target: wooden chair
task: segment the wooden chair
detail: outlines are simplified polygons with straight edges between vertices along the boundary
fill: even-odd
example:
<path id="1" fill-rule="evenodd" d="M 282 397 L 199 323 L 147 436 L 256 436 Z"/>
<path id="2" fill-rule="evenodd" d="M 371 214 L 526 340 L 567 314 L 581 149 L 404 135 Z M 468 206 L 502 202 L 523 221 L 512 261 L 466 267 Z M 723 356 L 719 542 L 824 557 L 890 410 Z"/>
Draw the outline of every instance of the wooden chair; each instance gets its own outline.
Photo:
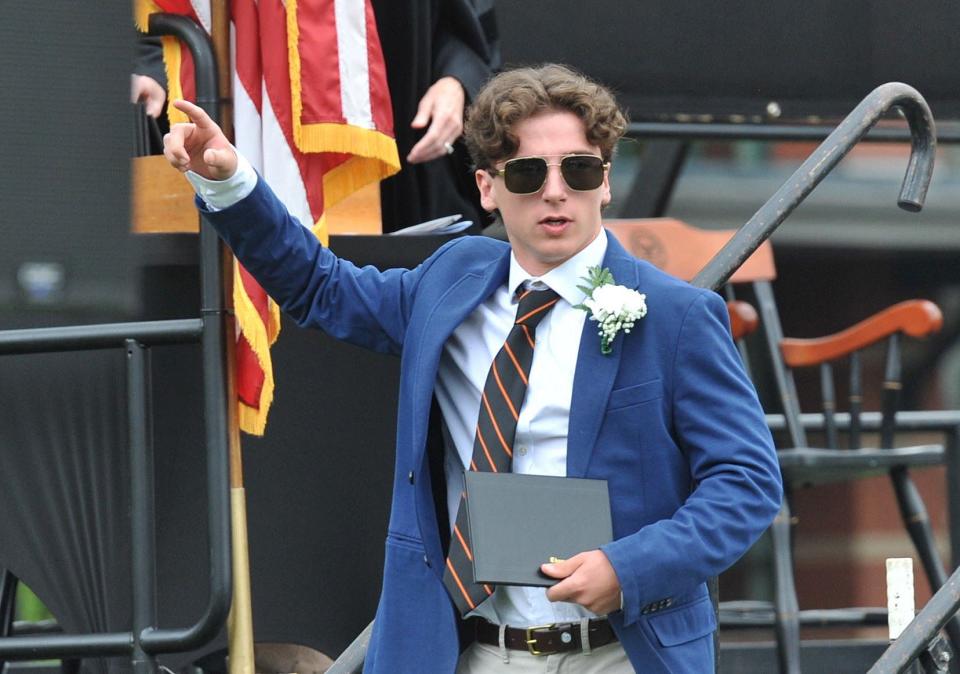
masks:
<path id="1" fill-rule="evenodd" d="M 781 671 L 799 672 L 800 624 L 831 626 L 886 623 L 885 609 L 849 609 L 798 611 L 791 564 L 790 495 L 796 489 L 832 482 L 855 480 L 887 473 L 893 484 L 901 517 L 932 589 L 937 590 L 948 578 L 937 550 L 926 507 L 910 476 L 909 469 L 945 464 L 946 458 L 943 445 L 894 446 L 901 385 L 901 341 L 904 336 L 922 338 L 937 332 L 942 327 L 942 315 L 937 305 L 925 300 L 904 301 L 877 313 L 840 332 L 817 339 L 785 339 L 769 282 L 754 283 L 775 380 L 787 428 L 787 440 L 778 450 L 786 497 L 773 531 L 777 586 L 775 607 Z M 881 421 L 877 446 L 862 447 L 864 376 L 861 354 L 871 347 L 880 348 L 886 345 L 885 366 L 879 394 Z M 803 422 L 793 371 L 807 367 L 819 367 L 822 416 L 821 446 L 810 445 Z M 835 367 L 845 358 L 849 365 L 849 386 L 845 446 L 840 440 L 840 426 L 837 422 L 838 402 L 834 380 Z M 946 628 L 955 648 L 960 644 L 960 619 L 954 618 Z"/>
<path id="2" fill-rule="evenodd" d="M 893 481 L 901 514 L 933 589 L 939 587 L 946 579 L 923 502 L 909 476 L 909 468 L 942 464 L 945 459 L 943 446 L 894 447 L 895 421 L 900 389 L 900 342 L 902 335 L 921 338 L 939 330 L 943 320 L 939 310 L 933 303 L 921 300 L 900 303 L 836 334 L 820 339 L 785 339 L 770 284 L 776 276 L 770 243 L 766 242 L 732 276 L 726 290 L 728 299 L 734 301 L 734 286 L 749 284 L 755 295 L 770 356 L 769 363 L 783 409 L 788 439 L 777 446 L 786 494 L 780 513 L 771 527 L 775 588 L 773 605 L 757 602 L 737 602 L 721 608 L 721 627 L 772 625 L 776 632 L 781 672 L 797 672 L 800 667 L 800 624 L 847 625 L 886 621 L 886 609 L 850 609 L 799 611 L 792 562 L 790 495 L 792 490 L 825 482 L 856 479 L 887 472 Z M 685 280 L 690 280 L 733 234 L 733 230 L 706 231 L 669 218 L 606 221 L 605 225 L 630 252 Z M 877 448 L 861 447 L 862 369 L 859 352 L 886 339 L 888 347 L 882 398 L 880 442 Z M 816 365 L 821 369 L 824 447 L 815 447 L 808 444 L 792 370 Z M 833 381 L 833 361 L 845 357 L 852 359 L 848 422 L 842 428 L 837 421 L 837 401 Z M 845 431 L 847 447 L 840 447 L 840 431 Z"/>

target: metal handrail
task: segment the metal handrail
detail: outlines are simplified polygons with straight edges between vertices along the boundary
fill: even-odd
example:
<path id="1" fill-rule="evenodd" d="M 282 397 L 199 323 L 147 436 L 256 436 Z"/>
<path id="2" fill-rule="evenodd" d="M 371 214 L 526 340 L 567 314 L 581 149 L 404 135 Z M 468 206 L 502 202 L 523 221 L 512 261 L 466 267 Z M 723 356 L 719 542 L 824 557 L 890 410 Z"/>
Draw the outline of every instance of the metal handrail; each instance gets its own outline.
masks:
<path id="1" fill-rule="evenodd" d="M 894 81 L 877 87 L 854 109 L 777 191 L 707 264 L 691 282 L 695 286 L 717 290 L 725 283 L 736 269 L 758 248 L 879 120 L 888 109 L 897 105 L 903 112 L 911 132 L 911 154 L 897 205 L 905 210 L 916 212 L 922 208 L 932 174 L 936 144 L 935 126 L 928 104 L 914 88 Z"/>
<path id="2" fill-rule="evenodd" d="M 633 122 L 628 125 L 626 136 L 640 140 L 669 139 L 692 141 L 701 140 L 718 140 L 741 141 L 748 140 L 772 142 L 805 142 L 822 141 L 834 130 L 834 126 L 822 124 L 758 123 L 676 122 Z M 867 142 L 892 143 L 910 141 L 910 130 L 904 125 L 885 125 L 871 129 L 863 139 Z M 937 125 L 937 143 L 960 143 L 960 123 L 949 121 Z"/>
<path id="3" fill-rule="evenodd" d="M 743 263 L 797 207 L 879 120 L 886 111 L 895 106 L 900 108 L 909 125 L 911 137 L 911 154 L 897 204 L 904 210 L 916 212 L 922 208 L 932 175 L 936 144 L 935 126 L 928 104 L 918 92 L 906 84 L 894 82 L 878 86 L 860 103 L 816 149 L 796 171 L 707 264 L 691 282 L 694 286 L 719 290 Z M 790 672 L 799 671 L 800 632 L 797 617 L 798 610 L 790 570 L 778 565 L 776 570 L 778 599 L 783 605 L 777 608 L 786 615 L 777 630 L 778 652 L 781 669 Z M 789 507 L 785 501 L 771 529 L 775 543 L 789 535 Z M 890 474 L 897 488 L 909 489 L 913 487 L 906 473 L 895 471 Z M 791 433 L 796 441 L 797 428 L 791 426 Z M 942 578 L 931 578 L 932 584 Z M 759 297 L 762 307 L 766 299 Z"/>
<path id="4" fill-rule="evenodd" d="M 960 410 L 901 411 L 895 414 L 896 430 L 901 431 L 949 431 L 960 427 Z M 879 430 L 881 422 L 881 414 L 877 412 L 865 412 L 860 415 L 860 424 L 862 429 L 872 431 Z M 801 425 L 806 429 L 814 429 L 823 427 L 823 413 L 802 413 L 800 417 Z M 772 430 L 785 430 L 788 426 L 783 414 L 766 414 L 767 426 Z M 841 430 L 850 425 L 850 415 L 846 412 L 836 412 L 833 417 Z"/>
<path id="5" fill-rule="evenodd" d="M 163 345 L 198 342 L 202 334 L 203 324 L 202 319 L 179 319 L 173 320 L 104 324 L 47 328 L 11 330 L 0 332 L 0 355 L 42 353 L 65 351 L 103 349 L 123 347 L 126 339 L 133 339 L 145 345 Z"/>
<path id="6" fill-rule="evenodd" d="M 202 615 L 193 625 L 183 628 L 160 629 L 155 626 L 155 543 L 150 536 L 142 537 L 134 547 L 132 561 L 134 617 L 133 629 L 128 632 L 18 636 L 0 638 L 0 658 L 12 660 L 130 655 L 136 672 L 155 671 L 155 654 L 195 649 L 213 639 L 225 623 L 230 606 L 232 586 L 226 371 L 226 312 L 222 288 L 223 247 L 210 225 L 203 222 L 200 234 L 201 262 L 201 319 L 127 323 L 9 331 L 0 333 L 0 354 L 124 347 L 128 354 L 128 398 L 131 441 L 131 483 L 149 485 L 152 478 L 152 457 L 144 402 L 149 393 L 149 377 L 142 346 L 201 341 L 203 354 L 205 441 L 207 450 L 207 469 L 210 595 Z M 176 35 L 190 50 L 196 66 L 197 103 L 216 121 L 219 117 L 217 106 L 217 73 L 214 53 L 206 32 L 186 17 L 168 14 L 153 14 L 150 19 L 150 35 Z M 153 530 L 152 488 L 133 492 L 134 505 L 131 520 L 134 537 L 142 529 Z"/>
<path id="7" fill-rule="evenodd" d="M 948 621 L 960 611 L 960 569 L 957 569 L 937 592 L 932 597 L 901 634 L 888 648 L 867 674 L 893 674 L 905 671 L 935 637 Z"/>

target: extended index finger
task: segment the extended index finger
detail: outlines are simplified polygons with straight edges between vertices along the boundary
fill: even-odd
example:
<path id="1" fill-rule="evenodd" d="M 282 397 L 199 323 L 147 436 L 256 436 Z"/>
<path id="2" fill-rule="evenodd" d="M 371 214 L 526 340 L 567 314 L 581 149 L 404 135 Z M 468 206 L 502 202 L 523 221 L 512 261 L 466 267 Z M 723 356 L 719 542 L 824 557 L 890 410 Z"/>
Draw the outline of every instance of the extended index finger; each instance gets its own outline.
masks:
<path id="1" fill-rule="evenodd" d="M 173 106 L 188 116 L 193 123 L 200 129 L 211 128 L 216 126 L 213 121 L 203 109 L 191 102 L 181 99 L 173 100 Z"/>

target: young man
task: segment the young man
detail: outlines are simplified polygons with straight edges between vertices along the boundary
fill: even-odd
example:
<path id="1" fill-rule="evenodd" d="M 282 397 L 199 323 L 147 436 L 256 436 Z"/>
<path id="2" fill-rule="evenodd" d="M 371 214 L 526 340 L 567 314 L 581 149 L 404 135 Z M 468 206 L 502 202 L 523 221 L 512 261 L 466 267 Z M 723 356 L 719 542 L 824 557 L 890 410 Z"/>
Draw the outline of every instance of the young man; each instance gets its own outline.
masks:
<path id="1" fill-rule="evenodd" d="M 631 257 L 601 226 L 601 209 L 610 201 L 609 162 L 627 123 L 608 90 L 559 65 L 503 72 L 488 83 L 473 103 L 465 128 L 484 208 L 500 211 L 510 243 L 469 236 L 447 244 L 414 270 L 359 269 L 322 248 L 310 232 L 295 221 L 198 107 L 178 102 L 194 123 L 175 127 L 166 139 L 166 157 L 197 186 L 200 207 L 247 268 L 301 325 L 316 326 L 339 338 L 402 357 L 395 479 L 382 592 L 364 671 L 389 672 L 628 672 L 704 672 L 712 669 L 714 617 L 705 582 L 738 559 L 768 525 L 779 508 L 782 492 L 777 460 L 760 406 L 729 336 L 725 305 L 716 294 L 684 284 Z M 479 462 L 496 470 L 608 480 L 615 541 L 542 569 L 561 581 L 549 589 L 473 586 L 460 565 L 470 549 L 457 524 L 464 469 L 476 469 Z M 605 350 L 596 324 L 581 310 L 583 277 L 594 267 L 607 268 L 628 303 L 643 292 L 647 311 L 629 333 L 618 330 Z M 443 430 L 445 484 L 433 484 L 426 450 L 428 430 Z M 434 493 L 446 495 L 446 508 L 435 506 Z M 430 418 L 434 400 L 442 418 Z"/>

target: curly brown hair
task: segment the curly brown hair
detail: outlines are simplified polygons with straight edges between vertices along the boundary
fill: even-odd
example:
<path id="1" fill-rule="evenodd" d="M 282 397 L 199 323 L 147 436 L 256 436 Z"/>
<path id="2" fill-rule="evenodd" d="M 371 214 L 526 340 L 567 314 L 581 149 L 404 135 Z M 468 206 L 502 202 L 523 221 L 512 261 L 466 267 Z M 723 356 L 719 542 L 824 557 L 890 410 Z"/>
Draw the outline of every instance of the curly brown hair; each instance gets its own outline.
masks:
<path id="1" fill-rule="evenodd" d="M 523 67 L 505 71 L 497 75 L 484 85 L 467 112 L 464 128 L 465 139 L 472 159 L 478 169 L 489 169 L 501 160 L 511 157 L 517 150 L 519 142 L 514 130 L 516 124 L 539 113 L 550 110 L 571 111 L 584 122 L 587 140 L 600 148 L 604 161 L 610 161 L 617 142 L 626 130 L 627 122 L 625 115 L 608 89 L 566 66 L 555 64 L 546 64 L 534 67 Z"/>

